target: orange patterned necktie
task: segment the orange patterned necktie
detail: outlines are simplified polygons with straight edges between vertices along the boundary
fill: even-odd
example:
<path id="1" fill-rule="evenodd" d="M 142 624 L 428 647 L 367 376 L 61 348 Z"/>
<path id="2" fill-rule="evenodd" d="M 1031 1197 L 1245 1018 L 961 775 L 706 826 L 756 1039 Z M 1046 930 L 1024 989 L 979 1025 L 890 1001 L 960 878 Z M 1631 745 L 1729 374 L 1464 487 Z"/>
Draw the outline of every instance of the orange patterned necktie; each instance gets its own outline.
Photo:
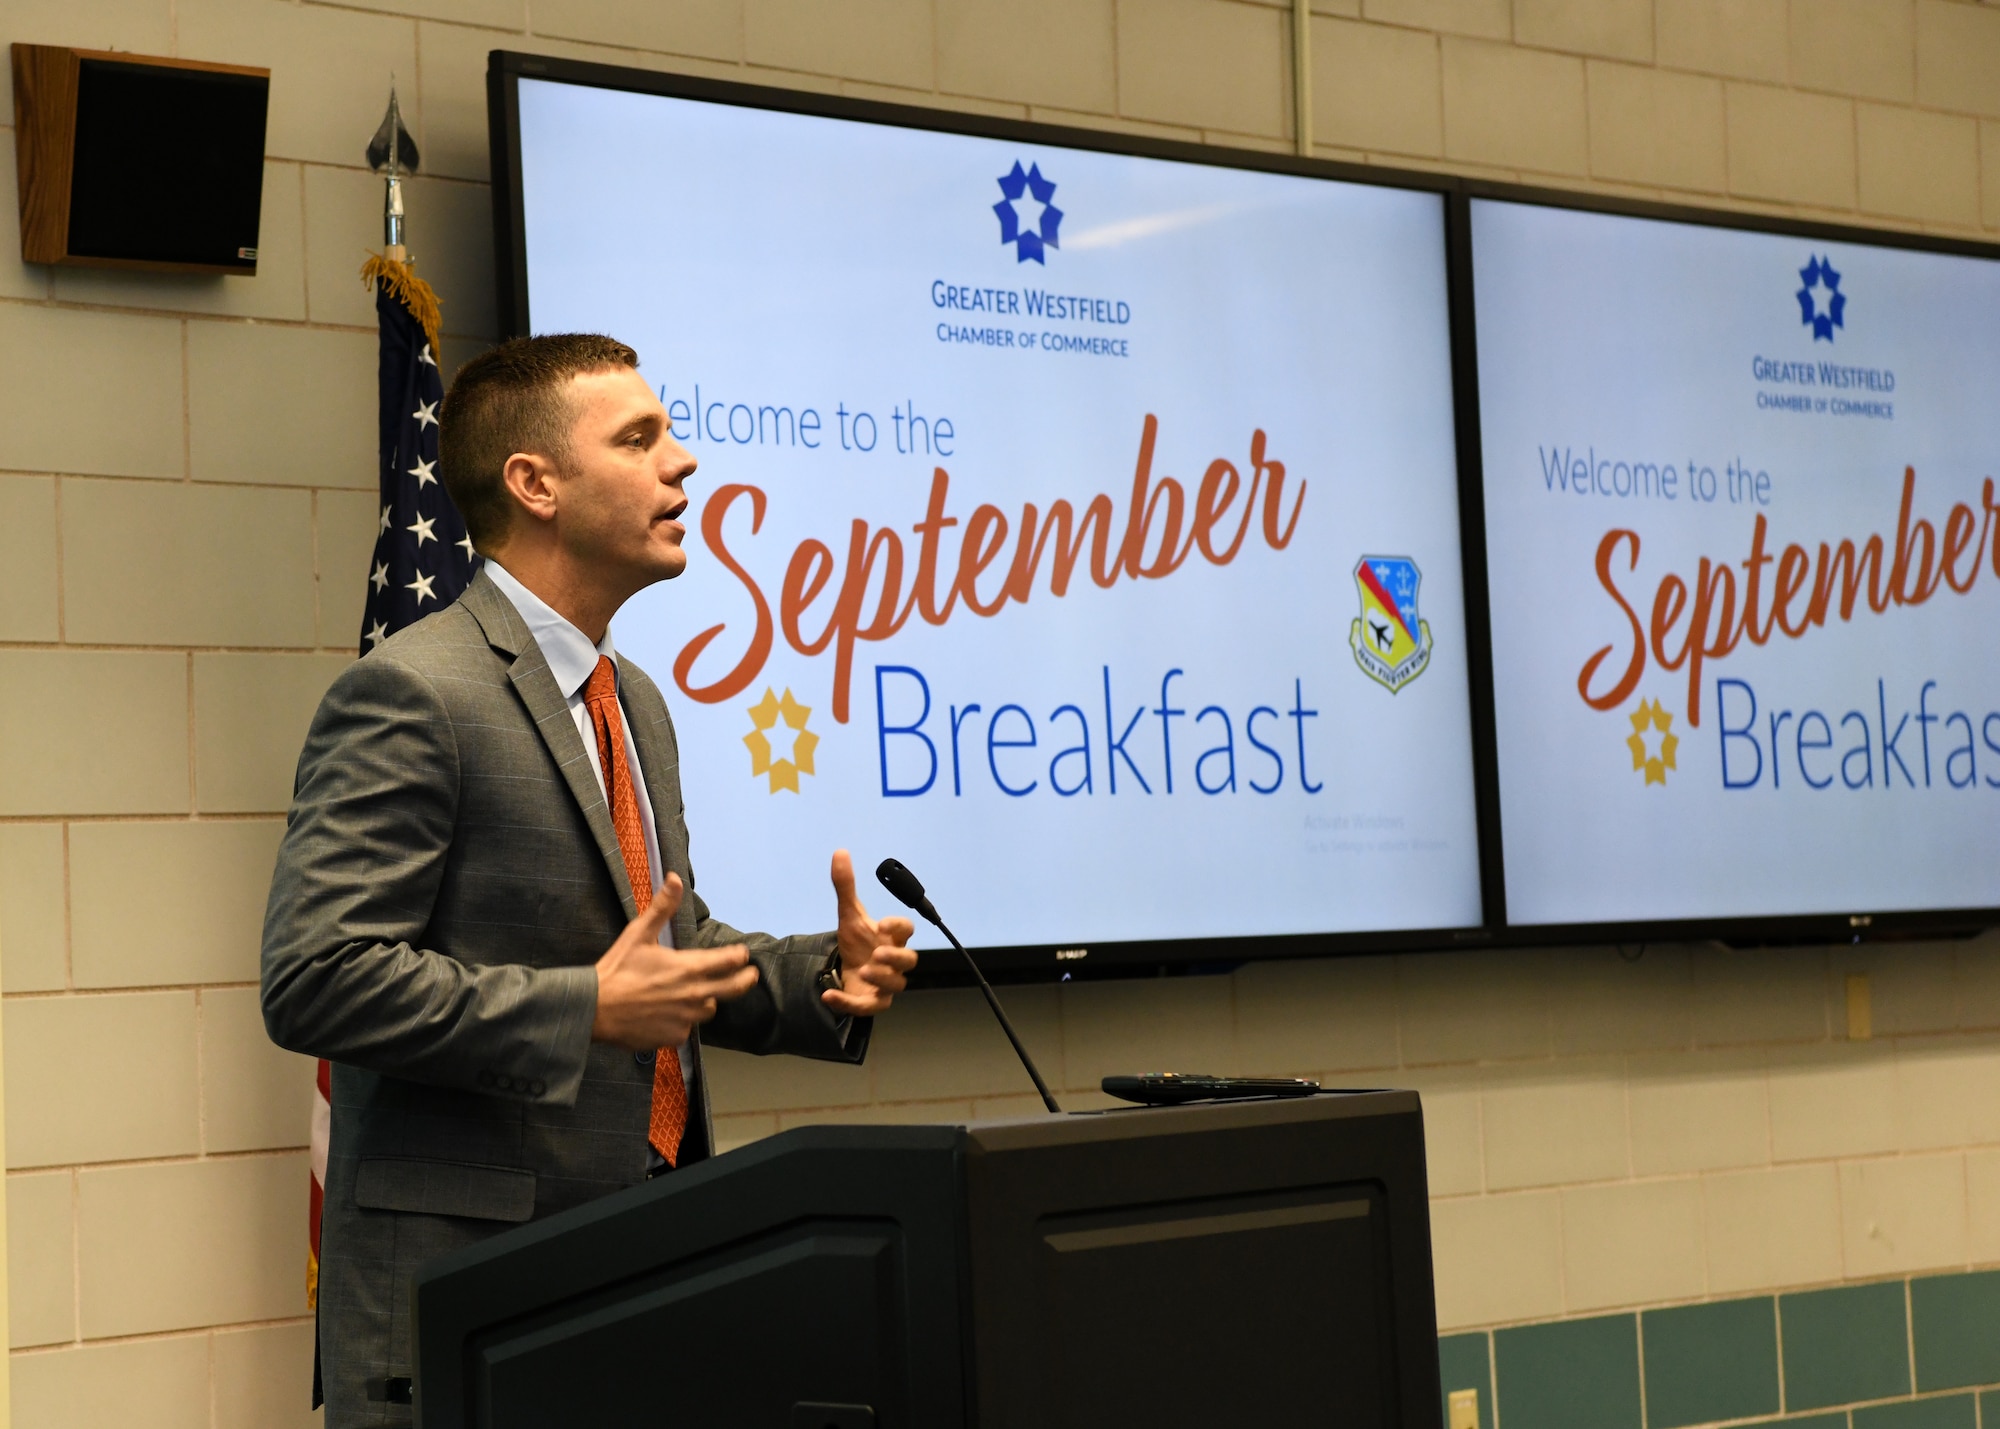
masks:
<path id="1" fill-rule="evenodd" d="M 638 912 L 644 913 L 652 901 L 654 887 L 636 795 L 627 758 L 621 713 L 616 696 L 616 671 L 610 657 L 601 656 L 585 687 L 584 698 L 593 725 L 611 816 Z M 663 1048 L 656 1054 L 648 1140 L 670 1166 L 675 1164 L 688 1120 L 688 1096 L 677 1049 Z"/>

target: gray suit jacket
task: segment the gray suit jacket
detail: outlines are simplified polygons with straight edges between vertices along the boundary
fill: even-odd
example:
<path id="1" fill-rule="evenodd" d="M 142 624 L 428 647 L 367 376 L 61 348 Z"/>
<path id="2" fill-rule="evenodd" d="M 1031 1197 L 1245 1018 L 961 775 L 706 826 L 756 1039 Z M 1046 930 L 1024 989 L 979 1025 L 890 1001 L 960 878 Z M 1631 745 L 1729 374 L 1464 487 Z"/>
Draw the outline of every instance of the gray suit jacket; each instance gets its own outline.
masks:
<path id="1" fill-rule="evenodd" d="M 539 649 L 507 597 L 482 573 L 456 604 L 393 636 L 340 674 L 316 713 L 301 759 L 265 920 L 261 994 L 267 1030 L 278 1045 L 331 1060 L 333 1120 L 322 1227 L 320 1342 L 328 1426 L 407 1423 L 410 1408 L 385 1401 L 385 1381 L 410 1374 L 410 1275 L 426 1259 L 645 1179 L 652 1059 L 590 1041 L 596 998 L 594 963 L 636 911 L 606 803 L 571 715 Z M 663 869 L 678 872 L 689 892 L 672 925 L 680 948 L 747 942 L 761 978 L 749 996 L 723 1006 L 702 1037 L 732 1049 L 860 1061 L 870 1024 L 841 1025 L 819 1000 L 814 981 L 834 950 L 832 933 L 782 939 L 742 934 L 712 918 L 694 889 L 672 721 L 658 689 L 638 667 L 619 661 L 621 694 L 654 813 Z M 703 1080 L 697 1075 L 688 1154 L 712 1146 Z"/>

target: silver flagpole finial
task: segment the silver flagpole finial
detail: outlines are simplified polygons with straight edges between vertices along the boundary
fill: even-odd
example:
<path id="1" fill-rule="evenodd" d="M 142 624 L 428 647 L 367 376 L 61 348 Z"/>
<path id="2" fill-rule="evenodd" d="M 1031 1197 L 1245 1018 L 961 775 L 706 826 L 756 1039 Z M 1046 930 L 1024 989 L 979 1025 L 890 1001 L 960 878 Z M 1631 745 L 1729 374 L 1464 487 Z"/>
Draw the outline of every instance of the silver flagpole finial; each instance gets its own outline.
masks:
<path id="1" fill-rule="evenodd" d="M 370 168 L 383 174 L 385 179 L 384 226 L 385 257 L 396 262 L 407 261 L 407 251 L 404 244 L 401 177 L 417 171 L 419 163 L 418 148 L 402 120 L 392 75 L 390 96 L 384 118 L 367 147 L 366 155 Z"/>

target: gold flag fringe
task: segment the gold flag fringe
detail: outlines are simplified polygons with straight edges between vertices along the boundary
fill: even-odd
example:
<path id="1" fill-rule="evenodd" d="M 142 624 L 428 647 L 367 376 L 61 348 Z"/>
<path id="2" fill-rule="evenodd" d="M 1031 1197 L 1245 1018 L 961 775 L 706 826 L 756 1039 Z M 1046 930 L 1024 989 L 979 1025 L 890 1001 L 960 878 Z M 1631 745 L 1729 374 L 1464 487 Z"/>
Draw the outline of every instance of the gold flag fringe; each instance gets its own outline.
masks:
<path id="1" fill-rule="evenodd" d="M 441 317 L 439 300 L 431 287 L 415 274 L 413 262 L 392 259 L 372 253 L 362 267 L 361 276 L 364 287 L 373 288 L 378 284 L 385 286 L 390 294 L 401 302 L 425 332 L 434 361 L 441 359 L 439 336 Z"/>

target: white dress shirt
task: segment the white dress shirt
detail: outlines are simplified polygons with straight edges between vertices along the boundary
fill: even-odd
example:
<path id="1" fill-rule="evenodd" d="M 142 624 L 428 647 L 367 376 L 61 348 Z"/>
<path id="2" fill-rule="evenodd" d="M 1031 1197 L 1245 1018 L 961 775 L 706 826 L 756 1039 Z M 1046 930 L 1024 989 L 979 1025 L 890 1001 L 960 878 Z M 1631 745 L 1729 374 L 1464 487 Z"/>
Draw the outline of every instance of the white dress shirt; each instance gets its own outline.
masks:
<path id="1" fill-rule="evenodd" d="M 609 792 L 599 758 L 596 732 L 583 695 L 600 656 L 616 658 L 610 630 L 596 643 L 521 583 L 490 555 L 484 563 L 489 577 L 514 606 L 540 650 L 571 713 L 588 758 L 609 807 Z M 662 873 L 655 819 L 628 717 L 621 697 L 619 707 L 627 764 L 632 777 L 650 873 L 657 893 Z M 692 1042 L 679 1048 L 684 1080 L 692 1098 L 694 1082 Z M 673 946 L 671 924 L 661 929 L 660 942 Z"/>

